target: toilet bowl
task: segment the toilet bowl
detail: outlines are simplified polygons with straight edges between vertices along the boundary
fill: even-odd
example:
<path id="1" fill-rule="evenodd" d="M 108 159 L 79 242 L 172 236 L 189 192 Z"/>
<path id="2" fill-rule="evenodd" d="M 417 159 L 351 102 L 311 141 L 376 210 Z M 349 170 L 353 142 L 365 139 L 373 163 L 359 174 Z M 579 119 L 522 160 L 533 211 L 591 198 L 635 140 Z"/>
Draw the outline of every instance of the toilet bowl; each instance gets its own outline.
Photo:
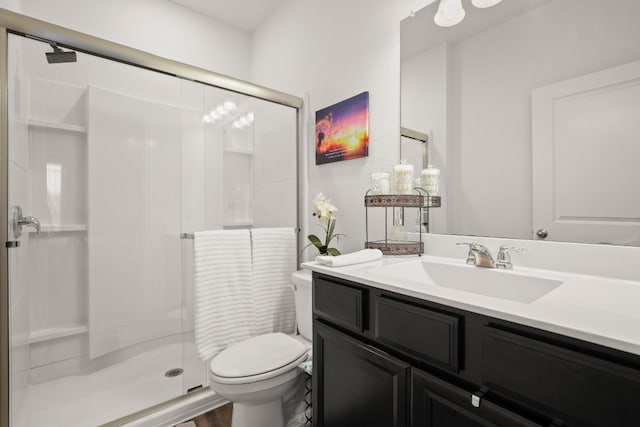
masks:
<path id="1" fill-rule="evenodd" d="M 277 332 L 257 336 L 232 345 L 215 356 L 209 364 L 210 389 L 233 403 L 232 427 L 284 427 L 285 423 L 283 412 L 283 397 L 295 387 L 301 371 L 297 366 L 309 358 L 311 335 L 311 272 L 298 271 L 294 273 L 292 278 L 294 291 L 298 329 L 301 335 L 295 337 Z"/>

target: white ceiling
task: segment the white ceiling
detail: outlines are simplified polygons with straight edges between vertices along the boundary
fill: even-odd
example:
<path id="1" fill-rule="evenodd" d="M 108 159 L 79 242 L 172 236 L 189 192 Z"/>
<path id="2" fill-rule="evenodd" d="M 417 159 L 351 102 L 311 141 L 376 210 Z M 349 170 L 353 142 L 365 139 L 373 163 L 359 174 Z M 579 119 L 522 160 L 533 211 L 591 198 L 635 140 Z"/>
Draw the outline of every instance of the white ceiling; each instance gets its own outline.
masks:
<path id="1" fill-rule="evenodd" d="M 273 10 L 286 0 L 169 0 L 172 2 L 213 18 L 217 20 L 247 31 L 252 32 L 262 23 L 272 10 Z"/>

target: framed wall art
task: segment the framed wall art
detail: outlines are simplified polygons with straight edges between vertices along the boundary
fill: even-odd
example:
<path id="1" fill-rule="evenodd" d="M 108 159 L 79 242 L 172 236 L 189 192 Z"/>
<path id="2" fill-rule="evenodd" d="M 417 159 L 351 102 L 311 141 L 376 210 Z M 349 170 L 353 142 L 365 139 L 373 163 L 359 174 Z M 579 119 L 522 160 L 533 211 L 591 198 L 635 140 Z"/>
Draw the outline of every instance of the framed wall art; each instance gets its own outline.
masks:
<path id="1" fill-rule="evenodd" d="M 368 156 L 369 130 L 369 92 L 364 92 L 355 96 L 320 110 L 316 111 L 315 138 L 316 165 L 364 157 Z"/>

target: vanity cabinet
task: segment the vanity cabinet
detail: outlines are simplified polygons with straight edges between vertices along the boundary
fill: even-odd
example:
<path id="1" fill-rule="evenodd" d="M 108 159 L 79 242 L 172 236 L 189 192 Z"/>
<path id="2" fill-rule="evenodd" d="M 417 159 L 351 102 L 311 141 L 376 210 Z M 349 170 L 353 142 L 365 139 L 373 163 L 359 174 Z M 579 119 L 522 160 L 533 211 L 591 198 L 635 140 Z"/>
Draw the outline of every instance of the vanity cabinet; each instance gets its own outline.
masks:
<path id="1" fill-rule="evenodd" d="M 459 427 L 492 426 L 507 427 L 535 426 L 640 427 L 640 356 L 530 327 L 313 272 L 314 349 L 313 405 L 315 426 L 398 426 Z"/>

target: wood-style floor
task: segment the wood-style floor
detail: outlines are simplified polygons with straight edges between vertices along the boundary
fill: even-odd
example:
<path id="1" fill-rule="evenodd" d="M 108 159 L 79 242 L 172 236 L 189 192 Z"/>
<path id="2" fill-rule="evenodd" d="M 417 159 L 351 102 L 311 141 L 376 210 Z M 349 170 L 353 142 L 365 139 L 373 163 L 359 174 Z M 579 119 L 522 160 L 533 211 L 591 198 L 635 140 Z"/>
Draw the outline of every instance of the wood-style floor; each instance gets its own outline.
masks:
<path id="1" fill-rule="evenodd" d="M 180 424 L 176 427 L 231 427 L 232 407 L 232 403 L 227 404 L 201 415 L 189 421 Z"/>

